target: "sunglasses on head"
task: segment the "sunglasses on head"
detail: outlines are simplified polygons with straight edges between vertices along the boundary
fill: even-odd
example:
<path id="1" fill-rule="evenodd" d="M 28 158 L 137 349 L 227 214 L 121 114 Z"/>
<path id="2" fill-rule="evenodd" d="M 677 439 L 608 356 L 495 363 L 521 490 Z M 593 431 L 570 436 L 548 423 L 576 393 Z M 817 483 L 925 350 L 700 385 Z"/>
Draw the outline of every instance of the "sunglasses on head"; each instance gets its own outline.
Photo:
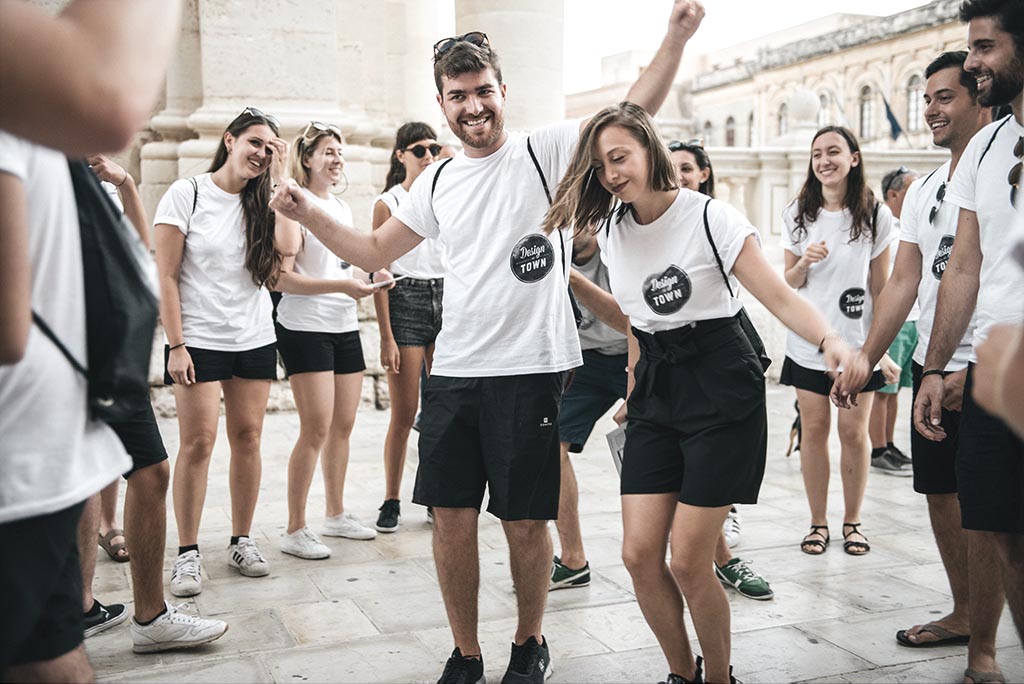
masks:
<path id="1" fill-rule="evenodd" d="M 934 221 L 941 205 L 944 200 L 946 189 L 946 182 L 942 182 L 935 196 L 936 204 L 931 209 L 929 213 L 929 223 L 934 223 Z"/>
<path id="2" fill-rule="evenodd" d="M 275 116 L 267 114 L 254 107 L 246 107 L 239 116 L 248 116 L 254 118 L 263 119 L 276 129 L 280 128 L 280 122 Z"/>
<path id="3" fill-rule="evenodd" d="M 342 133 L 340 128 L 332 124 L 327 124 L 317 121 L 311 121 L 304 129 L 302 135 L 303 140 L 308 142 L 313 140 L 323 134 L 333 134 L 341 138 Z"/>
<path id="4" fill-rule="evenodd" d="M 433 49 L 435 61 L 442 55 L 460 42 L 464 42 L 472 44 L 482 48 L 489 47 L 489 40 L 485 33 L 478 31 L 473 31 L 456 37 L 451 37 L 443 39 L 434 44 Z"/>
<path id="5" fill-rule="evenodd" d="M 882 190 L 883 199 L 896 181 L 896 180 L 909 173 L 910 173 L 910 169 L 901 165 L 887 180 L 883 185 Z"/>
<path id="6" fill-rule="evenodd" d="M 1022 168 L 1024 168 L 1024 136 L 1020 136 L 1013 149 L 1013 155 L 1021 160 L 1016 163 L 1011 169 L 1008 176 L 1008 182 L 1011 188 L 1010 193 L 1010 200 L 1012 205 L 1015 205 L 1017 192 L 1019 188 L 1022 174 Z"/>
<path id="7" fill-rule="evenodd" d="M 672 152 L 697 148 L 703 149 L 704 145 L 704 140 L 701 138 L 695 138 L 684 142 L 676 140 L 671 141 L 668 145 L 668 149 Z"/>
<path id="8" fill-rule="evenodd" d="M 429 145 L 417 144 L 413 146 L 405 148 L 403 151 L 411 152 L 415 157 L 420 159 L 424 158 L 428 151 L 433 157 L 437 157 L 440 154 L 442 146 L 436 143 Z"/>

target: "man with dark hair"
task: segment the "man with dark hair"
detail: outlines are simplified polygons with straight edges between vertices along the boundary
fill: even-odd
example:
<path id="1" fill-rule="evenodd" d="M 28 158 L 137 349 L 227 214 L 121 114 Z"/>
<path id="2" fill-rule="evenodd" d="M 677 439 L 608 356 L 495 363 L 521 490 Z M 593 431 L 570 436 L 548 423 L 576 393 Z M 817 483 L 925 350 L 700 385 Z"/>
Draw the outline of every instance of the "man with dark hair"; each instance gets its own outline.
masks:
<path id="1" fill-rule="evenodd" d="M 968 22 L 968 55 L 964 67 L 976 80 L 979 102 L 986 107 L 1010 103 L 1012 114 L 983 128 L 969 143 L 945 192 L 945 201 L 960 207 L 956 242 L 939 293 L 933 333 L 927 353 L 914 414 L 915 426 L 923 435 L 937 442 L 949 436 L 942 426 L 943 373 L 975 311 L 977 322 L 965 385 L 956 468 L 963 527 L 993 542 L 998 552 L 1007 599 L 1019 634 L 1024 642 L 1024 443 L 1003 420 L 978 405 L 971 394 L 978 348 L 999 325 L 1019 325 L 1024 319 L 1020 298 L 1024 288 L 1024 275 L 1015 263 L 1010 228 L 1014 223 L 1024 144 L 1024 4 L 1017 0 L 968 0 L 961 5 L 961 19 Z"/>
<path id="2" fill-rule="evenodd" d="M 488 511 L 501 519 L 508 542 L 519 620 L 504 683 L 541 682 L 551 671 L 550 653 L 541 629 L 553 553 L 546 522 L 557 517 L 559 501 L 559 404 L 565 371 L 581 364 L 581 353 L 566 285 L 573 241 L 569 229 L 546 234 L 541 227 L 550 199 L 574 152 L 583 121 L 565 122 L 534 130 L 529 136 L 504 130 L 505 88 L 498 59 L 482 32 L 473 32 L 440 41 L 434 46 L 436 97 L 452 132 L 463 142 L 464 152 L 432 166 L 418 178 L 402 208 L 370 235 L 339 225 L 314 207 L 292 181 L 279 186 L 271 205 L 287 217 L 298 220 L 339 256 L 361 267 L 386 264 L 428 238 L 441 238 L 446 252 L 445 324 L 437 340 L 433 369 L 425 391 L 414 502 L 434 508 L 434 560 L 455 644 L 440 682 L 483 682 L 483 666 L 477 628 L 479 583 L 478 518 L 485 492 L 489 495 Z M 703 7 L 694 0 L 675 0 L 663 44 L 626 97 L 654 114 L 667 96 L 686 44 L 703 19 Z"/>
<path id="3" fill-rule="evenodd" d="M 938 333 L 933 326 L 937 295 L 956 238 L 958 209 L 945 199 L 948 185 L 970 140 L 991 121 L 990 110 L 979 103 L 975 80 L 963 70 L 967 52 L 944 52 L 927 67 L 924 116 L 936 146 L 951 150 L 951 159 L 909 187 L 902 206 L 901 241 L 894 270 L 875 306 L 875 314 L 865 345 L 836 383 L 835 397 L 860 390 L 889 340 L 893 339 L 916 299 L 921 309 L 918 327 L 920 341 L 913 357 L 913 389 L 918 394 L 928 341 Z M 1004 602 L 1002 588 L 991 584 L 991 569 L 998 561 L 994 547 L 983 534 L 962 531 L 955 463 L 963 386 L 975 326 L 972 320 L 942 372 L 944 394 L 942 420 L 947 439 L 935 442 L 912 430 L 911 445 L 914 490 L 926 496 L 933 531 L 953 596 L 953 611 L 944 617 L 897 632 L 896 641 L 907 648 L 968 643 L 968 667 L 978 672 L 996 672 L 995 633 Z"/>

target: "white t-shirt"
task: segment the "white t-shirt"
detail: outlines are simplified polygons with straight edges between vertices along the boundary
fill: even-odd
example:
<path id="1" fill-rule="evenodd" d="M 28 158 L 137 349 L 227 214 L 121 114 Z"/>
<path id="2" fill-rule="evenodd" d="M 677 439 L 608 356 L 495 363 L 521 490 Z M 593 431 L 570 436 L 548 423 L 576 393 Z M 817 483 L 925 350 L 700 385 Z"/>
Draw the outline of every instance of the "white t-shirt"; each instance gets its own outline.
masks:
<path id="1" fill-rule="evenodd" d="M 272 303 L 267 289 L 255 285 L 245 264 L 246 244 L 241 195 L 226 192 L 213 183 L 210 172 L 195 177 L 199 188 L 193 215 L 192 207 L 196 192 L 187 178 L 173 183 L 158 204 L 153 224 L 168 224 L 177 227 L 186 237 L 179 277 L 179 286 L 183 339 L 189 346 L 220 351 L 245 351 L 265 346 L 276 341 L 272 317 Z"/>
<path id="2" fill-rule="evenodd" d="M 582 319 L 578 331 L 582 350 L 592 350 L 608 355 L 617 355 L 627 353 L 627 338 L 623 333 L 601 321 L 581 303 L 579 303 Z M 608 269 L 600 257 L 599 252 L 594 254 L 588 262 L 581 265 L 574 264 L 573 268 L 583 276 L 606 292 L 611 292 Z"/>
<path id="3" fill-rule="evenodd" d="M 545 236 L 540 227 L 549 205 L 540 178 L 528 154 L 526 133 L 509 132 L 503 147 L 485 158 L 471 158 L 460 153 L 444 166 L 431 200 L 431 185 L 442 161 L 422 172 L 394 216 L 424 238 L 439 238 L 444 247 L 446 265 L 443 301 L 444 323 L 436 343 L 432 374 L 459 377 L 498 376 L 556 372 L 582 365 L 580 347 L 567 290 L 568 268 L 571 261 L 571 232 L 563 230 Z M 552 193 L 567 168 L 579 138 L 579 121 L 556 124 L 533 131 L 529 139 Z"/>
<path id="4" fill-rule="evenodd" d="M 893 217 L 892 238 L 890 244 L 890 265 L 889 274 L 891 278 L 896 262 L 901 240 L 901 220 Z M 915 322 L 919 321 L 921 313 L 919 303 L 915 298 L 913 306 L 906 319 L 906 322 Z M 906 206 L 904 200 L 904 212 Z"/>
<path id="5" fill-rule="evenodd" d="M 131 468 L 131 460 L 111 428 L 88 417 L 86 380 L 35 324 L 30 331 L 24 358 L 16 364 L 0 366 L 0 523 L 56 512 L 84 500 Z M 21 180 L 27 200 L 32 307 L 82 365 L 87 365 L 83 266 L 76 204 L 67 161 L 63 155 L 0 131 L 0 170 Z"/>
<path id="6" fill-rule="evenodd" d="M 879 256 L 891 242 L 893 231 L 893 218 L 889 209 L 883 204 L 878 205 L 875 221 L 876 238 L 873 243 L 867 231 L 855 242 L 850 242 L 851 215 L 848 208 L 838 212 L 821 210 L 815 222 L 805 222 L 806 233 L 799 241 L 793 237 L 798 209 L 796 200 L 783 211 L 784 229 L 781 241 L 782 246 L 799 257 L 810 244 L 824 241 L 829 252 L 827 257 L 809 268 L 805 285 L 797 290 L 824 315 L 833 330 L 837 331 L 852 348 L 862 347 L 871 323 L 872 300 L 869 282 L 871 262 Z M 789 331 L 787 338 L 786 355 L 800 366 L 815 370 L 826 370 L 823 356 L 819 353 L 816 345 Z M 877 265 L 887 269 L 888 263 Z"/>
<path id="7" fill-rule="evenodd" d="M 359 329 L 357 302 L 344 293 L 330 293 L 314 295 L 304 295 L 283 293 L 278 306 L 278 321 L 283 327 L 293 331 L 336 333 L 352 332 Z M 302 245 L 295 259 L 294 273 L 318 279 L 331 280 L 341 280 L 353 278 L 351 265 L 341 259 L 322 244 L 313 233 L 302 227 Z M 353 226 L 352 210 L 339 198 L 333 197 L 324 200 L 305 189 L 311 201 L 335 220 L 346 226 Z"/>
<path id="8" fill-rule="evenodd" d="M 439 240 L 426 239 L 409 252 L 395 260 L 389 265 L 388 270 L 394 275 L 403 275 L 416 279 L 435 279 L 444 277 L 444 249 Z M 378 202 L 383 202 L 393 216 L 398 212 L 398 207 L 407 200 L 409 192 L 399 183 L 375 198 L 374 205 Z"/>
<path id="9" fill-rule="evenodd" d="M 981 250 L 983 257 L 976 308 L 977 324 L 973 340 L 974 349 L 986 338 L 989 330 L 996 325 L 1024 322 L 1024 307 L 1021 302 L 1024 291 L 1024 276 L 1014 262 L 1008 233 L 1015 220 L 1015 212 L 1010 200 L 1010 187 L 1007 180 L 1010 169 L 1020 160 L 1012 155 L 1014 145 L 1024 133 L 1024 128 L 1011 115 L 985 127 L 974 136 L 966 148 L 947 188 L 945 201 L 977 213 Z M 978 360 L 972 348 L 971 362 Z M 989 151 L 980 159 L 987 146 Z"/>
<path id="10" fill-rule="evenodd" d="M 742 307 L 741 302 L 729 293 L 704 230 L 703 213 L 708 200 L 705 195 L 681 188 L 674 201 L 664 213 L 649 224 L 639 225 L 628 211 L 620 221 L 613 217 L 607 234 L 603 223 L 598 234 L 601 257 L 608 267 L 611 291 L 634 327 L 648 333 L 676 329 L 697 321 L 735 316 Z M 711 233 L 734 293 L 739 283 L 730 273 L 747 237 L 759 233 L 740 212 L 723 201 L 709 200 L 708 219 Z"/>
<path id="11" fill-rule="evenodd" d="M 914 182 L 907 191 L 903 206 L 901 226 L 901 240 L 917 245 L 922 255 L 920 284 L 918 290 L 918 301 L 922 310 L 918 325 L 919 341 L 913 357 L 915 362 L 924 365 L 933 326 L 939 287 L 952 250 L 957 228 L 959 208 L 948 201 L 937 202 L 936 196 L 940 188 L 948 179 L 951 162 L 947 161 L 933 173 Z M 976 321 L 973 315 L 966 331 L 945 370 L 957 371 L 966 367 L 969 360 Z M 933 222 L 929 222 L 928 217 L 935 205 L 939 205 Z"/>

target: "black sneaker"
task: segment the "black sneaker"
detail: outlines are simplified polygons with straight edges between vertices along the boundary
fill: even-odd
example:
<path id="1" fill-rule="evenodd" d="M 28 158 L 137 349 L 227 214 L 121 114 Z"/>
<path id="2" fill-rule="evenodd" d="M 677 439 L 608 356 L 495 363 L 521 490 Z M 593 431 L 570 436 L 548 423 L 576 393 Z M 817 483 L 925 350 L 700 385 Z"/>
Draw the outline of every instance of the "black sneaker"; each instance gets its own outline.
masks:
<path id="1" fill-rule="evenodd" d="M 660 682 L 659 684 L 703 684 L 702 671 L 702 657 L 697 655 L 694 678 L 689 680 L 675 673 L 670 673 L 664 682 Z"/>
<path id="2" fill-rule="evenodd" d="M 376 530 L 383 533 L 391 533 L 397 530 L 401 521 L 400 508 L 400 501 L 396 499 L 385 500 L 379 509 L 380 513 L 375 525 Z"/>
<path id="3" fill-rule="evenodd" d="M 451 656 L 446 663 L 445 668 L 437 684 L 485 684 L 485 680 L 482 658 L 463 657 L 459 648 L 455 648 Z"/>
<path id="4" fill-rule="evenodd" d="M 83 638 L 87 638 L 120 624 L 126 620 L 128 616 L 125 606 L 122 604 L 113 604 L 106 606 L 96 601 L 94 607 L 98 607 L 98 611 L 93 615 L 83 614 L 84 627 Z"/>
<path id="5" fill-rule="evenodd" d="M 696 661 L 696 671 L 695 678 L 691 682 L 698 683 L 703 683 L 703 674 L 702 670 L 703 666 L 703 661 L 701 656 L 697 656 Z M 733 675 L 733 666 L 730 664 L 729 673 L 729 684 L 744 684 Z M 680 677 L 677 681 L 684 682 L 688 681 Z M 674 676 L 678 677 L 678 675 L 670 675 L 670 678 Z M 668 683 L 671 684 L 671 679 Z"/>
<path id="6" fill-rule="evenodd" d="M 535 638 L 531 636 L 521 647 L 512 643 L 510 662 L 507 670 L 502 679 L 502 684 L 541 684 L 553 673 L 548 645 L 545 638 L 542 644 L 538 644 Z"/>
<path id="7" fill-rule="evenodd" d="M 887 451 L 894 457 L 896 461 L 903 465 L 908 465 L 912 463 L 912 458 L 908 456 L 893 444 L 887 445 Z"/>

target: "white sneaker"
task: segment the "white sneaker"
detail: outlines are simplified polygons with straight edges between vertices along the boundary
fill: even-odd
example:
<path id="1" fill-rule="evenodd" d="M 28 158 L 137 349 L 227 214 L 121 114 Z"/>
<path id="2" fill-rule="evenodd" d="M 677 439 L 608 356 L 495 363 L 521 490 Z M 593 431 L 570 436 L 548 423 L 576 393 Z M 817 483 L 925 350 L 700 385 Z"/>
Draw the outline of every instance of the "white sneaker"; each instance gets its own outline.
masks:
<path id="1" fill-rule="evenodd" d="M 189 551 L 180 555 L 176 559 L 171 573 L 170 588 L 172 595 L 179 597 L 189 597 L 199 594 L 202 589 L 201 566 L 201 557 L 198 551 Z"/>
<path id="2" fill-rule="evenodd" d="M 325 518 L 324 525 L 323 534 L 327 536 L 343 537 L 358 540 L 369 540 L 373 539 L 377 536 L 377 532 L 373 529 L 364 525 L 359 519 L 350 513 L 345 512 L 338 516 Z"/>
<path id="3" fill-rule="evenodd" d="M 270 571 L 268 563 L 259 550 L 255 542 L 250 537 L 240 537 L 238 543 L 229 545 L 228 550 L 228 559 L 229 565 L 238 569 L 242 575 L 249 577 L 259 577 L 268 575 Z"/>
<path id="4" fill-rule="evenodd" d="M 313 560 L 330 558 L 331 550 L 307 527 L 303 527 L 295 532 L 283 535 L 281 540 L 280 549 L 283 553 L 289 554 L 300 558 Z"/>
<path id="5" fill-rule="evenodd" d="M 740 514 L 736 506 L 732 506 L 723 524 L 723 531 L 727 545 L 731 549 L 739 544 L 740 531 L 740 525 L 741 521 Z"/>
<path id="6" fill-rule="evenodd" d="M 214 641 L 224 635 L 229 627 L 224 621 L 194 617 L 165 602 L 166 612 L 147 625 L 139 625 L 133 616 L 130 626 L 130 632 L 133 645 L 132 650 L 136 653 L 148 653 L 194 647 Z"/>

